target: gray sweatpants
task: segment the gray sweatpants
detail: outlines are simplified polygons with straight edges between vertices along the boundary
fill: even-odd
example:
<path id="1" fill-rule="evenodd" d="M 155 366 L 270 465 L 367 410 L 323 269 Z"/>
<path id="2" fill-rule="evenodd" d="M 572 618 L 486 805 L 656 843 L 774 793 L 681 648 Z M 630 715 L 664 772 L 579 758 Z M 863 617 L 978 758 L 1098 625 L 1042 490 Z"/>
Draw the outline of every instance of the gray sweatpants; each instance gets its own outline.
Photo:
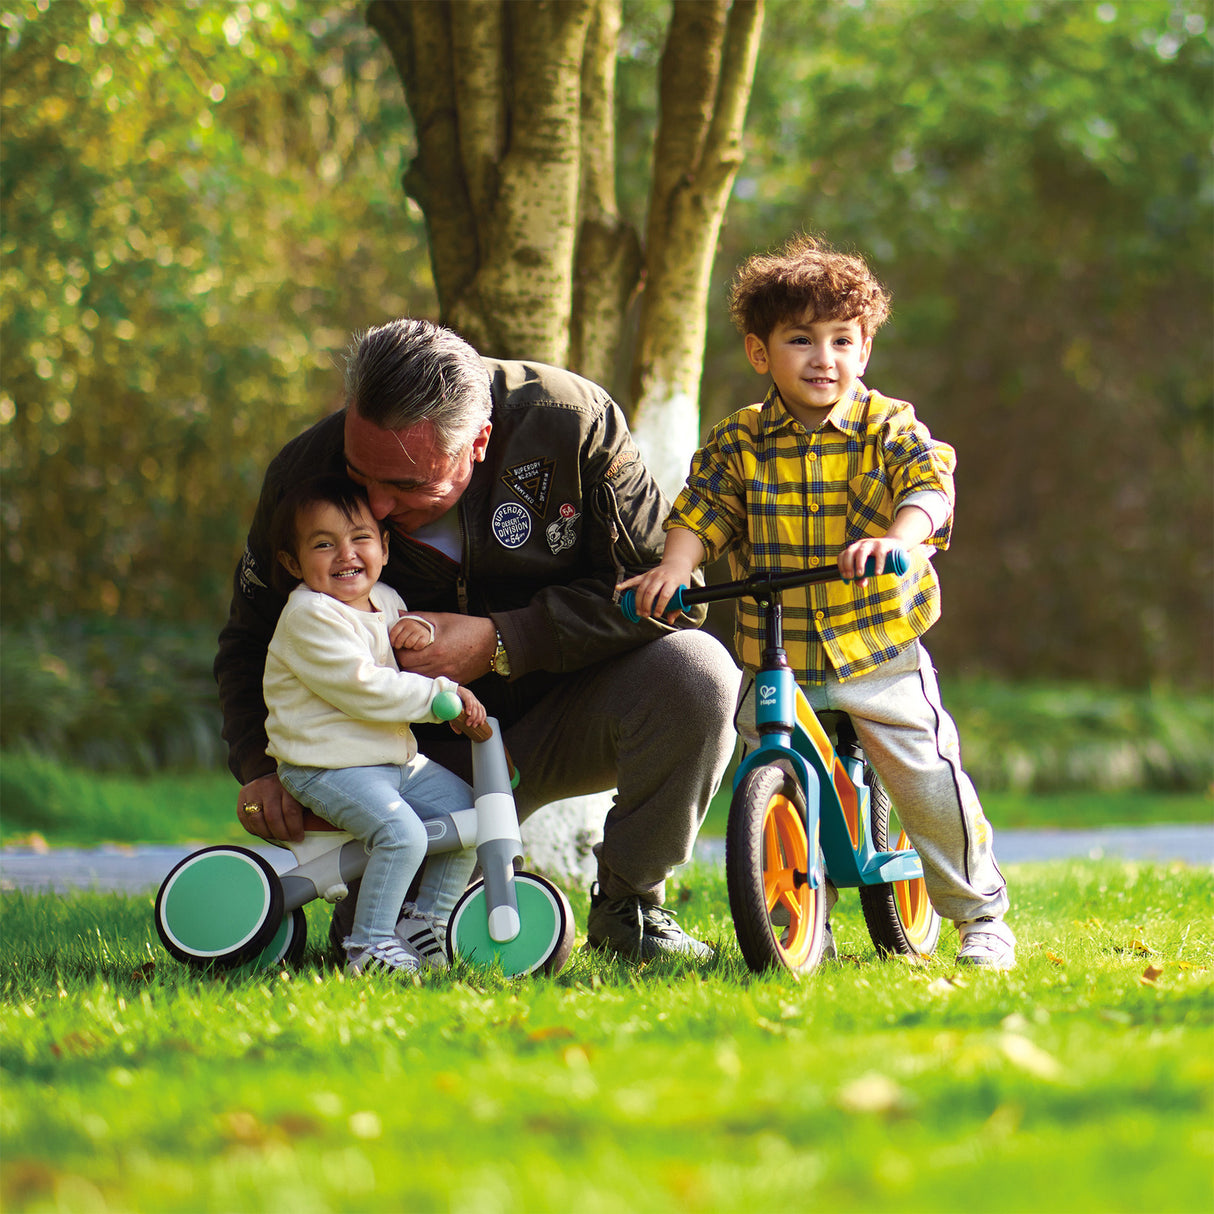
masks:
<path id="1" fill-rule="evenodd" d="M 599 888 L 608 899 L 637 895 L 649 903 L 662 903 L 666 876 L 691 858 L 696 836 L 736 745 L 731 721 L 742 674 L 727 649 L 710 634 L 697 630 L 679 630 L 618 657 L 570 674 L 533 709 L 504 731 L 504 741 L 522 776 L 514 797 L 521 821 L 551 801 L 616 788 L 616 794 L 604 823 L 604 838 L 597 850 Z M 429 745 L 426 752 L 460 774 L 467 761 L 468 743 Z"/>
<path id="2" fill-rule="evenodd" d="M 957 727 L 942 706 L 937 680 L 926 648 L 916 642 L 869 674 L 842 681 L 831 676 L 826 683 L 802 688 L 815 712 L 837 711 L 849 714 L 861 746 L 888 791 L 901 822 L 922 859 L 928 895 L 941 916 L 957 922 L 988 916 L 1001 918 L 1009 908 L 1005 881 L 994 858 L 992 831 L 971 782 L 962 769 Z M 737 729 L 748 746 L 758 745 L 754 725 L 753 670 L 747 670 L 739 698 Z"/>

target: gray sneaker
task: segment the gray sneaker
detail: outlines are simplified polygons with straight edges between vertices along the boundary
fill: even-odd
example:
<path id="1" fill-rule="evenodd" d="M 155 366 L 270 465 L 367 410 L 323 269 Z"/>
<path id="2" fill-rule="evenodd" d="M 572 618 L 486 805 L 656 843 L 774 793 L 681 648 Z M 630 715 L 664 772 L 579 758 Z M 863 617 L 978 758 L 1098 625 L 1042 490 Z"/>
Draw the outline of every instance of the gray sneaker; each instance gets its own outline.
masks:
<path id="1" fill-rule="evenodd" d="M 1002 920 L 993 918 L 980 918 L 957 924 L 960 940 L 960 947 L 956 959 L 959 964 L 998 970 L 1009 970 L 1016 966 L 1015 948 L 1016 940 L 1012 931 Z"/>
<path id="2" fill-rule="evenodd" d="M 675 921 L 672 913 L 659 906 L 643 902 L 638 895 L 609 900 L 601 893 L 597 883 L 591 888 L 591 904 L 588 920 L 588 943 L 593 948 L 608 948 L 630 960 L 645 961 L 664 955 L 681 955 L 707 960 L 715 956 L 711 948 L 687 934 Z"/>

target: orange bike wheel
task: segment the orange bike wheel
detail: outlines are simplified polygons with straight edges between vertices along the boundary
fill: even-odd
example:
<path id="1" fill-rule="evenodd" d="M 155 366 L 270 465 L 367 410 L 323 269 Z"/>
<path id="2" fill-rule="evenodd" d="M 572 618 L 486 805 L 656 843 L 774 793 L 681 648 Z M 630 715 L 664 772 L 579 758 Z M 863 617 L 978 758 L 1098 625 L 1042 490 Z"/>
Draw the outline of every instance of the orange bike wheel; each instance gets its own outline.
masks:
<path id="1" fill-rule="evenodd" d="M 803 974 L 817 967 L 821 959 L 825 941 L 825 889 L 821 854 L 816 829 L 811 841 L 805 827 L 805 801 L 798 784 L 784 768 L 770 764 L 747 773 L 735 791 L 730 810 L 726 843 L 726 867 L 731 911 L 742 955 L 753 972 L 779 967 Z M 809 873 L 815 873 L 815 885 L 810 884 Z"/>
<path id="2" fill-rule="evenodd" d="M 894 954 L 916 958 L 927 956 L 934 952 L 941 930 L 941 919 L 930 902 L 924 880 L 920 877 L 910 880 L 860 887 L 861 904 L 870 936 L 879 953 L 886 955 Z M 897 820 L 896 812 L 884 787 L 872 769 L 866 767 L 865 778 L 871 797 L 871 831 L 874 845 L 879 851 L 907 849 L 912 845 Z M 896 833 L 896 839 L 891 847 L 890 840 Z"/>

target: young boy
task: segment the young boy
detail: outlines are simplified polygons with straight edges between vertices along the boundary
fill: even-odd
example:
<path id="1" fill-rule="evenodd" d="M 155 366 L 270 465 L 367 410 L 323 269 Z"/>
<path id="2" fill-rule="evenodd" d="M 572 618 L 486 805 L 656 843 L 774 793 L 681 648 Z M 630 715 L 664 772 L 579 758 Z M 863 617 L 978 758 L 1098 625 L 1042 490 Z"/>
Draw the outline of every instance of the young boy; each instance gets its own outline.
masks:
<path id="1" fill-rule="evenodd" d="M 718 424 L 692 462 L 690 475 L 669 516 L 662 564 L 620 587 L 634 586 L 639 614 L 656 614 L 698 565 L 728 552 L 733 577 L 818 566 L 834 560 L 847 580 L 786 592 L 782 598 L 785 642 L 789 659 L 815 711 L 845 711 L 922 859 L 929 897 L 940 914 L 958 925 L 960 962 L 1005 970 L 1015 965 L 1015 936 L 1002 920 L 1008 908 L 1005 882 L 993 855 L 991 829 L 961 764 L 956 726 L 944 710 L 929 656 L 919 639 L 939 616 L 939 585 L 925 546 L 946 549 L 952 532 L 954 451 L 917 420 L 912 406 L 869 389 L 861 382 L 876 331 L 889 315 L 889 296 L 860 257 L 838 253 L 814 238 L 790 240 L 777 254 L 752 256 L 739 268 L 730 293 L 730 311 L 753 369 L 773 381 L 763 403 L 749 406 Z M 737 730 L 755 745 L 753 685 L 764 639 L 757 605 L 741 599 L 735 637 L 744 670 Z M 870 555 L 879 570 L 888 551 L 907 548 L 912 567 L 902 579 L 861 577 Z"/>

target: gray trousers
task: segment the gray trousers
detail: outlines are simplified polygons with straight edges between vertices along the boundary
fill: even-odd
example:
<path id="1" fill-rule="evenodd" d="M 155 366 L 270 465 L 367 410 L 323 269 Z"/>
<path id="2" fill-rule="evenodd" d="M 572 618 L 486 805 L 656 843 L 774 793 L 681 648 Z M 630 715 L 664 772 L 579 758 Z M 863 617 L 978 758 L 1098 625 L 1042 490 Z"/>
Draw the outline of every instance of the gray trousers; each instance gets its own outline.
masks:
<path id="1" fill-rule="evenodd" d="M 608 899 L 635 895 L 658 905 L 664 900 L 664 882 L 674 868 L 690 860 L 698 831 L 736 745 L 731 721 L 742 675 L 728 650 L 708 632 L 680 629 L 635 650 L 569 675 L 533 709 L 504 731 L 504 741 L 522 776 L 514 795 L 521 820 L 552 801 L 616 788 L 613 804 L 605 818 L 602 843 L 596 849 L 600 890 Z M 427 746 L 427 754 L 462 774 L 467 762 L 468 742 L 458 741 Z"/>
<path id="2" fill-rule="evenodd" d="M 958 922 L 988 916 L 1001 918 L 1009 908 L 1005 881 L 994 858 L 993 834 L 972 784 L 961 767 L 959 738 L 955 724 L 942 706 L 937 680 L 928 652 L 916 641 L 872 673 L 843 681 L 830 677 L 826 683 L 802 688 L 815 712 L 840 711 L 850 716 L 860 745 L 888 791 L 903 826 L 922 860 L 927 893 L 940 916 Z M 759 741 L 754 727 L 753 670 L 748 670 L 739 699 L 737 731 L 751 747 Z"/>

